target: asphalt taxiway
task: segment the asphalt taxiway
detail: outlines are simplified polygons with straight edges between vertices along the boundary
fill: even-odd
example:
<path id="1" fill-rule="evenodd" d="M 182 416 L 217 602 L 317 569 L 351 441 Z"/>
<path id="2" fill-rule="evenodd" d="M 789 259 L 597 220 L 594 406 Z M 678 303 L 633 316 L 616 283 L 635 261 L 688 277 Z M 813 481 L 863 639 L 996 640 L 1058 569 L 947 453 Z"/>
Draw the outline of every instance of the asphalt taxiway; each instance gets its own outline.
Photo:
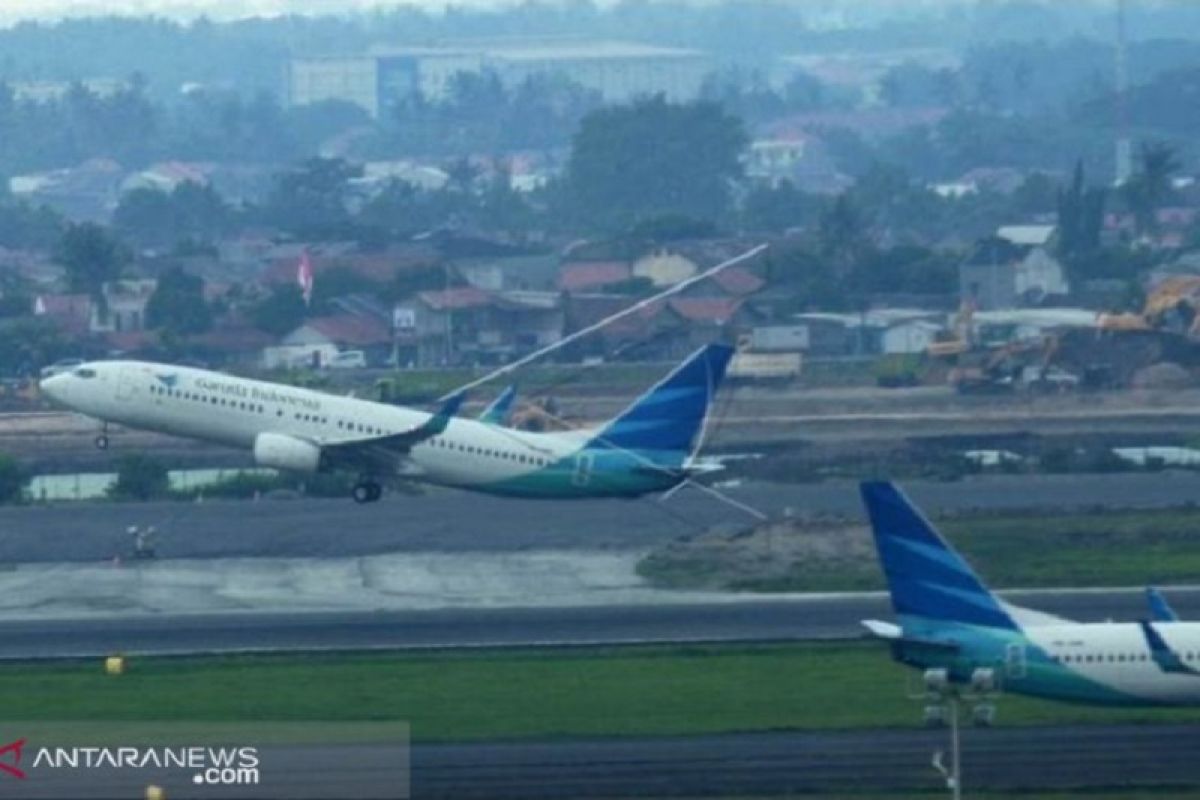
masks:
<path id="1" fill-rule="evenodd" d="M 752 642 L 853 638 L 863 635 L 862 619 L 892 617 L 887 598 L 879 593 L 825 595 L 793 595 L 766 600 L 759 596 L 732 596 L 711 602 L 563 607 L 489 608 L 452 608 L 432 610 L 311 613 L 154 615 L 0 620 L 0 659 L 16 660 L 91 657 L 118 652 L 133 655 L 173 655 L 245 652 L 311 652 L 329 650 L 420 649 L 478 647 L 558 647 L 653 643 Z M 1006 592 L 1008 600 L 1080 621 L 1135 620 L 1147 616 L 1140 589 Z M 1184 618 L 1200 618 L 1200 588 L 1177 588 L 1166 590 L 1172 603 Z"/>
<path id="2" fill-rule="evenodd" d="M 161 786 L 170 798 L 258 798 L 262 800 L 449 798 L 456 800 L 537 800 L 555 798 L 804 796 L 841 798 L 849 792 L 908 790 L 937 791 L 945 786 L 931 765 L 933 752 L 948 748 L 946 731 L 914 729 L 741 733 L 686 737 L 589 739 L 495 743 L 419 744 L 407 752 L 394 746 L 315 747 L 295 744 L 260 748 L 261 768 L 256 783 L 232 786 L 194 784 L 189 770 L 140 771 L 108 769 L 36 771 L 20 786 L 23 798 L 115 798 L 137 797 L 148 782 Z M 1193 785 L 1200 781 L 1200 762 L 1193 757 L 1200 746 L 1200 725 L 1145 725 L 1006 727 L 963 731 L 963 783 L 966 790 L 1106 790 Z"/>

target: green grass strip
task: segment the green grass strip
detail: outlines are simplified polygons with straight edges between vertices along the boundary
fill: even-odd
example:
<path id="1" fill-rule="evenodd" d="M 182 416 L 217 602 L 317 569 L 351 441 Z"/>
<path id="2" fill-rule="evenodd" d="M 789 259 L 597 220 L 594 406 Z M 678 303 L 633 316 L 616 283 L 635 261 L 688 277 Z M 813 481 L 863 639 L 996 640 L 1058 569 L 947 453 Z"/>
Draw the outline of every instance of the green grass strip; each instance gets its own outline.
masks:
<path id="1" fill-rule="evenodd" d="M 0 668 L 0 705 L 9 719 L 234 721 L 243 720 L 394 720 L 411 722 L 414 740 L 431 741 L 596 736 L 671 735 L 786 729 L 832 729 L 916 726 L 921 704 L 905 696 L 912 673 L 892 663 L 884 649 L 870 643 L 762 646 L 648 647 L 595 650 L 255 657 L 135 660 L 125 676 L 107 677 L 98 663 L 6 665 Z M 1000 724 L 1040 724 L 1187 721 L 1196 719 L 1196 710 L 1103 710 L 1004 696 L 1000 701 Z"/>

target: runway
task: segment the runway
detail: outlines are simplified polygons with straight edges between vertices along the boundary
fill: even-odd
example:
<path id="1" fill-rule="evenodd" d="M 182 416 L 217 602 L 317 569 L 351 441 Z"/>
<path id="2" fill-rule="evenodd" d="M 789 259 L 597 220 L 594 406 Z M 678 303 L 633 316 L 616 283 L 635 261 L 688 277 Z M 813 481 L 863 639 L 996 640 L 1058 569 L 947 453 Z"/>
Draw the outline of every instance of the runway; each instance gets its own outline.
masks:
<path id="1" fill-rule="evenodd" d="M 412 752 L 414 798 L 473 798 L 495 800 L 506 798 L 610 797 L 788 796 L 813 793 L 836 798 L 848 791 L 945 788 L 930 764 L 932 752 L 948 748 L 945 731 L 910 730 L 739 734 L 682 738 L 430 746 L 417 746 Z M 1091 726 L 967 729 L 963 736 L 963 783 L 969 797 L 974 790 L 1061 789 L 1188 785 L 1200 782 L 1200 763 L 1194 756 L 1200 746 L 1200 725 L 1163 726 Z"/>
<path id="2" fill-rule="evenodd" d="M 128 503 L 84 503 L 0 508 L 0 564 L 105 560 L 129 549 L 127 525 L 157 526 L 160 558 L 313 557 L 321 558 L 403 552 L 498 552 L 581 549 L 596 550 L 645 548 L 716 525 L 746 525 L 746 515 L 697 491 L 683 490 L 665 504 L 655 499 L 632 500 L 526 501 L 434 489 L 420 496 L 391 495 L 378 504 L 358 506 L 346 499 Z M 1200 500 L 1200 472 L 1165 472 L 1097 475 L 978 476 L 954 482 L 905 481 L 906 491 L 931 514 L 986 510 L 1149 508 L 1180 506 Z M 767 513 L 863 518 L 855 480 L 833 480 L 811 484 L 748 484 L 726 490 L 733 497 Z"/>
<path id="3" fill-rule="evenodd" d="M 172 655 L 250 652 L 312 652 L 328 650 L 418 649 L 480 647 L 559 647 L 658 643 L 787 641 L 860 637 L 862 619 L 892 617 L 887 599 L 880 593 L 794 596 L 772 599 L 746 596 L 705 603 L 518 608 L 478 608 L 413 611 L 268 614 L 175 615 L 0 621 L 0 659 L 13 660 L 96 657 L 118 652 L 133 655 Z M 1003 595 L 1011 601 L 1081 621 L 1134 620 L 1147 616 L 1140 589 L 1008 592 Z M 1200 588 L 1168 589 L 1169 598 L 1184 619 L 1200 619 Z"/>

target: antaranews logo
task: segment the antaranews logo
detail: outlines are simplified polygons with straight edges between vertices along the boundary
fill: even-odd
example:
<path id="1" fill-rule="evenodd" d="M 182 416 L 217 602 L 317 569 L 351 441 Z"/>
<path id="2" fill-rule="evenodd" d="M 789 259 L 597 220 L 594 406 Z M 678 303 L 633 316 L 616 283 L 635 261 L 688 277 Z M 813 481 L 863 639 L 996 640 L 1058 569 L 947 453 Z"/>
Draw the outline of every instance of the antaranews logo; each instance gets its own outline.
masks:
<path id="1" fill-rule="evenodd" d="M 20 768 L 23 749 L 27 741 L 24 737 L 0 747 L 0 772 L 18 779 L 23 780 L 27 778 L 26 772 Z M 12 754 L 12 763 L 6 763 L 5 758 Z"/>
<path id="2" fill-rule="evenodd" d="M 34 773 L 41 770 L 113 770 L 174 769 L 191 773 L 191 781 L 197 785 L 230 786 L 257 785 L 260 781 L 260 756 L 256 747 L 215 747 L 197 746 L 175 747 L 134 747 L 130 746 L 108 747 L 88 746 L 48 747 L 36 748 L 29 770 Z M 22 751 L 28 739 L 22 738 L 0 749 L 0 756 L 13 753 L 13 763 L 0 762 L 0 771 L 23 780 L 29 776 L 20 766 Z"/>

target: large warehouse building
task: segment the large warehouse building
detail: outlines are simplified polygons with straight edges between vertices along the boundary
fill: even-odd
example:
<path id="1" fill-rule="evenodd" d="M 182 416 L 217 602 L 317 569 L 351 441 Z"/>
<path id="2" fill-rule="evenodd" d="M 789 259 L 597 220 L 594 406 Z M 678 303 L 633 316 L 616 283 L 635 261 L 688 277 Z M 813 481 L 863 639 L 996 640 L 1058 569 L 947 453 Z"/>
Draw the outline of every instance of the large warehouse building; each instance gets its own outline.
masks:
<path id="1" fill-rule="evenodd" d="M 455 73 L 493 70 L 507 86 L 515 86 L 534 74 L 559 74 L 600 93 L 606 101 L 619 102 L 639 96 L 661 93 L 674 101 L 694 98 L 711 66 L 708 57 L 698 51 L 613 41 L 562 40 L 508 41 L 464 45 L 377 50 L 365 55 L 298 58 L 290 62 L 289 99 L 293 107 L 336 98 L 358 104 L 377 117 L 391 105 L 417 94 L 434 101 L 445 97 Z"/>

